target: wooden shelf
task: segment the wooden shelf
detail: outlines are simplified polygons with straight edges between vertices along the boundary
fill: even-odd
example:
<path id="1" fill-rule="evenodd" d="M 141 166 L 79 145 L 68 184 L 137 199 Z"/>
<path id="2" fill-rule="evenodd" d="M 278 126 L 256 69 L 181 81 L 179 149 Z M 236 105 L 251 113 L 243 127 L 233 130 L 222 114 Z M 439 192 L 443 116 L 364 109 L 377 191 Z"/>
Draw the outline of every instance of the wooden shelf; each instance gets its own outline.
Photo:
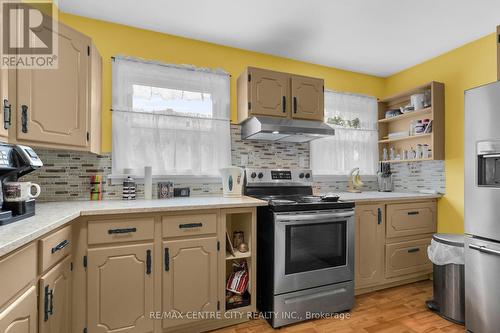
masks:
<path id="1" fill-rule="evenodd" d="M 420 159 L 415 159 L 397 160 L 392 160 L 380 161 L 380 163 L 399 163 L 412 162 L 427 161 L 434 160 L 431 158 L 422 158 Z"/>
<path id="2" fill-rule="evenodd" d="M 429 137 L 433 134 L 431 133 L 426 133 L 424 134 L 420 134 L 412 136 L 403 137 L 391 139 L 387 139 L 379 140 L 379 144 L 382 144 L 394 142 L 409 140 L 413 140 L 418 139 L 424 137 Z"/>
<path id="3" fill-rule="evenodd" d="M 405 113 L 401 115 L 392 117 L 390 118 L 386 118 L 378 120 L 379 123 L 386 123 L 398 121 L 404 119 L 412 118 L 414 117 L 421 116 L 432 113 L 432 107 L 428 107 L 428 108 L 417 110 L 410 112 Z"/>
<path id="4" fill-rule="evenodd" d="M 233 260 L 247 258 L 251 258 L 252 256 L 250 251 L 244 252 L 244 253 L 237 251 L 235 251 L 235 255 L 234 256 L 229 252 L 226 251 L 226 260 Z"/>

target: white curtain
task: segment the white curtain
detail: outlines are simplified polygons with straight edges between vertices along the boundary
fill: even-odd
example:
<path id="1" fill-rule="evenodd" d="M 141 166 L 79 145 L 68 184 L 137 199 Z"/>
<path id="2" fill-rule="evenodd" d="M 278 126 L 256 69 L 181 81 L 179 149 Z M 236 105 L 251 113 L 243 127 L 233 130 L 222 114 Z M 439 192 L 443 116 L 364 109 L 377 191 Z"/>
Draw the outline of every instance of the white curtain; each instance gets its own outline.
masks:
<path id="1" fill-rule="evenodd" d="M 113 83 L 112 130 L 113 136 L 112 171 L 113 175 L 121 175 L 126 172 L 136 175 L 143 175 L 144 166 L 152 166 L 154 175 L 177 175 L 218 176 L 220 168 L 230 166 L 230 88 L 229 77 L 225 72 L 184 66 L 170 65 L 124 57 L 115 57 L 113 61 Z"/>
<path id="2" fill-rule="evenodd" d="M 375 175 L 378 161 L 377 104 L 376 98 L 367 96 L 329 91 L 325 91 L 325 121 L 336 130 L 335 136 L 316 140 L 310 142 L 311 156 L 311 166 L 315 175 L 346 175 L 353 167 L 359 167 L 362 173 L 366 175 Z"/>

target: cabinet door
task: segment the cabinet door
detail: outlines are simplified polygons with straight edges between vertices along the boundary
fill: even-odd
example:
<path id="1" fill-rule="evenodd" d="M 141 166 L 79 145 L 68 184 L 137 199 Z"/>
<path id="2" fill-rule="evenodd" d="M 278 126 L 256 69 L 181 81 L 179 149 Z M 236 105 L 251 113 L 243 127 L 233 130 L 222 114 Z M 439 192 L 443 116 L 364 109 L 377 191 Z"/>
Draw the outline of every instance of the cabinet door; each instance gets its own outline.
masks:
<path id="1" fill-rule="evenodd" d="M 315 120 L 324 121 L 324 81 L 320 79 L 298 76 L 293 75 L 291 79 L 292 105 L 292 117 L 296 119 Z"/>
<path id="2" fill-rule="evenodd" d="M 17 299 L 3 311 L 0 314 L 0 332 L 5 333 L 37 333 L 37 302 L 36 287 L 32 286 L 21 296 Z"/>
<path id="3" fill-rule="evenodd" d="M 140 244 L 136 245 L 115 246 L 104 248 L 88 249 L 88 265 L 87 269 L 88 285 L 88 333 L 109 332 L 132 333 L 153 332 L 153 321 L 149 317 L 153 309 L 153 277 L 152 270 L 153 248 L 152 244 Z"/>
<path id="4" fill-rule="evenodd" d="M 70 332 L 71 295 L 71 258 L 67 257 L 44 275 L 40 278 L 39 287 L 39 333 L 63 333 Z"/>
<path id="5" fill-rule="evenodd" d="M 21 70 L 17 70 L 16 94 L 17 98 L 17 121 L 16 136 L 17 140 L 32 143 L 49 143 L 58 145 L 85 147 L 87 143 L 89 95 L 89 60 L 88 49 L 91 42 L 89 38 L 70 28 L 60 24 L 58 34 L 58 69 Z M 43 27 L 53 33 L 51 27 Z"/>
<path id="6" fill-rule="evenodd" d="M 380 282 L 384 276 L 384 247 L 385 239 L 384 206 L 372 205 L 360 205 L 355 207 L 356 215 L 356 221 L 355 242 L 356 246 L 355 253 L 355 284 L 357 288 L 368 286 Z"/>
<path id="7" fill-rule="evenodd" d="M 216 237 L 181 240 L 164 241 L 163 307 L 162 311 L 170 314 L 179 313 L 185 314 L 190 312 L 217 311 L 217 241 Z M 168 318 L 163 321 L 163 328 L 165 328 L 187 323 L 186 320 Z"/>
<path id="8" fill-rule="evenodd" d="M 257 115 L 281 117 L 289 117 L 290 113 L 290 78 L 289 74 L 254 68 L 249 68 L 248 71 L 249 79 L 248 90 L 250 115 Z"/>
<path id="9" fill-rule="evenodd" d="M 5 127 L 5 122 L 4 122 L 6 118 L 12 117 L 12 112 L 13 108 L 11 105 L 12 101 L 9 98 L 9 77 L 7 69 L 0 69 L 0 104 L 1 108 L 0 119 L 0 141 L 5 142 L 7 141 L 8 131 Z M 7 115 L 4 113 L 7 112 Z"/>

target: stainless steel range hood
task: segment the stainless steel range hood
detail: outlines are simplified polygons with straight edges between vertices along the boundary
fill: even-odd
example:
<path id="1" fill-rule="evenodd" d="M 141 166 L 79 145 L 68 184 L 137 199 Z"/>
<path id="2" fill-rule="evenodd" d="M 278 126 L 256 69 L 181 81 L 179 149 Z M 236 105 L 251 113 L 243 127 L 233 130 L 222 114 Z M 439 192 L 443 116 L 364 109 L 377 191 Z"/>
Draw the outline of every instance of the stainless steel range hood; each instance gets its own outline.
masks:
<path id="1" fill-rule="evenodd" d="M 331 136 L 335 135 L 335 130 L 326 124 L 320 121 L 301 120 L 283 119 L 285 118 L 263 117 L 259 116 L 246 119 L 241 125 L 241 135 L 242 139 L 251 140 L 279 141 L 282 142 L 308 142 L 319 138 Z"/>

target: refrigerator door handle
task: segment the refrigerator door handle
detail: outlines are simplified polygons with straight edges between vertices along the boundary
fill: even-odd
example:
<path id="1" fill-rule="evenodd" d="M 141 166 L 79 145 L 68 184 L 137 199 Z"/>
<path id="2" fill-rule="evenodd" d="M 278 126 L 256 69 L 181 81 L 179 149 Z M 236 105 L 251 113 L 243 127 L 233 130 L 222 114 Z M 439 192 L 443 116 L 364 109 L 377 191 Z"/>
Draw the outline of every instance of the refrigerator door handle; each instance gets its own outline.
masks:
<path id="1" fill-rule="evenodd" d="M 469 247 L 471 249 L 476 250 L 480 252 L 494 255 L 499 256 L 500 256 L 500 251 L 495 250 L 491 249 L 488 248 L 484 246 L 480 246 L 472 244 L 470 244 Z"/>

